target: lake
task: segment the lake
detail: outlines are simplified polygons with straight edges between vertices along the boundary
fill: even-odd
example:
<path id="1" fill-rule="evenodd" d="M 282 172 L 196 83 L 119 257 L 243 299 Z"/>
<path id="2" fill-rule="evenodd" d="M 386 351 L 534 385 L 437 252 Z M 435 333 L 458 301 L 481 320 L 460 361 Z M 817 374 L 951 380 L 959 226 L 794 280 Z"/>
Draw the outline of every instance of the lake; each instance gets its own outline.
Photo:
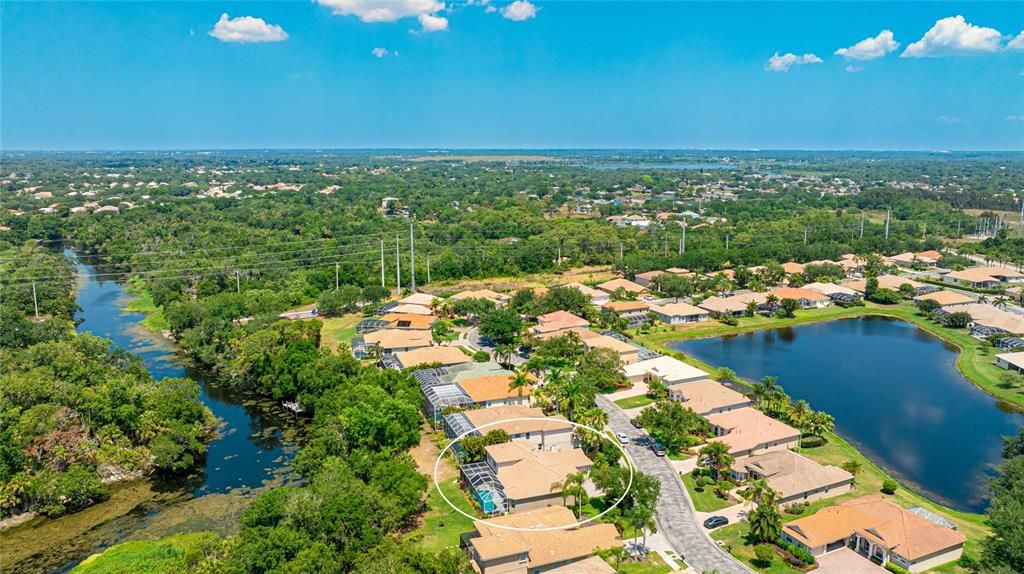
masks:
<path id="1" fill-rule="evenodd" d="M 753 332 L 729 337 L 675 342 L 668 346 L 710 364 L 732 368 L 744 379 L 753 381 L 772 374 L 793 400 L 806 399 L 814 409 L 827 411 L 835 417 L 837 433 L 890 474 L 926 496 L 955 509 L 981 513 L 987 505 L 986 480 L 1000 460 L 1001 436 L 1015 434 L 1024 416 L 1009 409 L 965 379 L 954 367 L 958 349 L 906 322 L 886 317 L 864 317 L 796 327 Z"/>
<path id="2" fill-rule="evenodd" d="M 238 516 L 252 498 L 265 488 L 300 482 L 289 465 L 304 437 L 304 426 L 272 402 L 247 398 L 229 389 L 212 384 L 202 370 L 195 369 L 170 341 L 146 331 L 138 323 L 144 315 L 122 311 L 129 297 L 121 283 L 97 280 L 95 267 L 79 262 L 79 332 L 88 332 L 112 340 L 114 345 L 141 357 L 154 379 L 188 376 L 200 382 L 202 400 L 218 419 L 218 437 L 210 443 L 204 464 L 190 475 L 171 481 L 143 480 L 113 485 L 110 499 L 79 512 L 54 519 L 39 518 L 4 532 L 2 555 L 5 572 L 63 572 L 96 551 L 125 540 L 157 538 L 182 532 L 209 530 L 224 534 L 236 530 Z"/>

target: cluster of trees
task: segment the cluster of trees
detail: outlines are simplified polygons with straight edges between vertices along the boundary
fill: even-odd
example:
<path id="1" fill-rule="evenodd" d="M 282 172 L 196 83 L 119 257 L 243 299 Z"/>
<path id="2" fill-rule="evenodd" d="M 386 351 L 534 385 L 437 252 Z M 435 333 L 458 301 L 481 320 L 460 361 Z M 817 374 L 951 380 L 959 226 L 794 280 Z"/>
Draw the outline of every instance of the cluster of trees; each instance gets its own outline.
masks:
<path id="1" fill-rule="evenodd" d="M 829 414 L 823 411 L 814 411 L 807 401 L 799 400 L 794 402 L 777 383 L 777 377 L 765 376 L 754 385 L 752 395 L 757 402 L 760 409 L 767 414 L 784 421 L 801 431 L 802 435 L 809 435 L 823 441 L 826 434 L 833 431 L 835 425 L 834 418 Z M 801 445 L 804 437 L 800 437 Z"/>
<path id="2" fill-rule="evenodd" d="M 661 444 L 670 452 L 675 452 L 700 443 L 708 433 L 708 427 L 706 421 L 691 410 L 674 401 L 663 400 L 657 402 L 641 411 L 637 419 L 642 426 Z"/>
<path id="3" fill-rule="evenodd" d="M 122 350 L 111 350 L 109 341 L 85 333 L 2 353 L 0 362 L 0 517 L 23 511 L 36 511 L 52 516 L 82 508 L 106 497 L 109 482 L 144 475 L 151 472 L 176 473 L 186 472 L 202 460 L 214 421 L 211 412 L 200 402 L 198 385 L 189 379 L 166 379 L 155 383 L 140 359 Z"/>
<path id="4" fill-rule="evenodd" d="M 992 535 L 983 542 L 981 556 L 977 561 L 971 560 L 968 564 L 973 571 L 988 574 L 1007 574 L 1024 571 L 1024 427 L 1022 427 L 1017 436 L 1005 438 L 1002 453 L 1003 461 L 995 477 L 990 480 L 991 499 L 986 513 Z"/>
<path id="5" fill-rule="evenodd" d="M 0 348 L 22 348 L 41 342 L 61 339 L 72 335 L 74 314 L 78 309 L 74 293 L 74 267 L 68 259 L 59 253 L 30 244 L 9 250 L 0 260 L 0 337 Z M 36 281 L 36 277 L 46 277 L 49 279 Z"/>

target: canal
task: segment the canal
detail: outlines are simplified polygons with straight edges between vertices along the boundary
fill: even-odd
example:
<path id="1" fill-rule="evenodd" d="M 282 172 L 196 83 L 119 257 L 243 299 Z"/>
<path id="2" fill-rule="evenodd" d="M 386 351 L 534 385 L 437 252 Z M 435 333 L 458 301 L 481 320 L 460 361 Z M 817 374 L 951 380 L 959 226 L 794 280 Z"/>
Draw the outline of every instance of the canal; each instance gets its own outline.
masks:
<path id="1" fill-rule="evenodd" d="M 835 416 L 837 433 L 890 474 L 924 495 L 959 511 L 982 512 L 987 505 L 986 480 L 1000 460 L 1001 436 L 1015 434 L 1024 418 L 969 382 L 954 367 L 958 349 L 905 321 L 884 317 L 864 317 L 796 327 L 761 331 L 727 337 L 675 342 L 668 346 L 715 366 L 729 367 L 750 382 L 772 374 L 793 400 L 806 399 L 815 410 L 823 410 Z"/>
<path id="2" fill-rule="evenodd" d="M 123 348 L 142 358 L 154 379 L 188 376 L 200 382 L 202 400 L 218 419 L 217 438 L 210 443 L 205 463 L 191 475 L 172 481 L 141 480 L 113 485 L 110 499 L 79 512 L 55 519 L 38 518 L 3 532 L 2 557 L 5 572 L 65 572 L 87 556 L 106 547 L 127 540 L 157 538 L 182 532 L 209 530 L 227 535 L 236 529 L 238 516 L 255 494 L 269 487 L 296 483 L 299 479 L 288 466 L 303 440 L 304 428 L 292 417 L 270 402 L 248 399 L 230 390 L 210 383 L 204 371 L 194 368 L 170 341 L 148 332 L 138 324 L 144 316 L 122 310 L 129 297 L 121 283 L 97 280 L 96 269 L 79 261 L 79 332 L 88 332 L 112 340 L 115 347 Z"/>

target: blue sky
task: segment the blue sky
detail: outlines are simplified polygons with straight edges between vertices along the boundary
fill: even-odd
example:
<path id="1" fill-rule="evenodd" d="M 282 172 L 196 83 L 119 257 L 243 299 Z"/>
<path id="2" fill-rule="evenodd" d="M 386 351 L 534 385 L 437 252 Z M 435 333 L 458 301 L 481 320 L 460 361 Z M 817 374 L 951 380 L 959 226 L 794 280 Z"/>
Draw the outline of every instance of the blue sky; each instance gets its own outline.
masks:
<path id="1" fill-rule="evenodd" d="M 317 2 L 4 2 L 0 3 L 0 145 L 4 149 L 96 149 L 308 147 L 491 147 L 514 148 L 579 147 L 842 149 L 1024 149 L 1024 35 L 1024 2 L 899 3 L 561 2 L 500 1 L 443 4 L 440 0 L 321 0 Z M 873 38 L 847 54 L 857 60 L 834 52 Z"/>

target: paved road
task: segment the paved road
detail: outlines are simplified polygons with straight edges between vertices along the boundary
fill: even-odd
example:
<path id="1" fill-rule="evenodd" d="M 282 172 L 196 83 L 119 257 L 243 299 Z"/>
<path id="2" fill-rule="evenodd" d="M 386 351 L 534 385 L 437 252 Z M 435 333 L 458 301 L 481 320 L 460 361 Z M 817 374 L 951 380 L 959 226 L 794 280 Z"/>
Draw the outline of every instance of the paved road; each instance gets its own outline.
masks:
<path id="1" fill-rule="evenodd" d="M 691 501 L 681 481 L 667 458 L 655 456 L 649 449 L 635 444 L 635 440 L 646 434 L 630 425 L 628 416 L 606 397 L 599 395 L 596 399 L 597 405 L 609 414 L 609 428 L 614 432 L 623 432 L 632 439 L 626 449 L 637 468 L 644 473 L 658 478 L 661 483 L 661 495 L 657 517 L 659 530 L 676 552 L 688 564 L 698 571 L 716 571 L 720 574 L 748 574 L 752 572 L 712 541 L 698 521 Z"/>

